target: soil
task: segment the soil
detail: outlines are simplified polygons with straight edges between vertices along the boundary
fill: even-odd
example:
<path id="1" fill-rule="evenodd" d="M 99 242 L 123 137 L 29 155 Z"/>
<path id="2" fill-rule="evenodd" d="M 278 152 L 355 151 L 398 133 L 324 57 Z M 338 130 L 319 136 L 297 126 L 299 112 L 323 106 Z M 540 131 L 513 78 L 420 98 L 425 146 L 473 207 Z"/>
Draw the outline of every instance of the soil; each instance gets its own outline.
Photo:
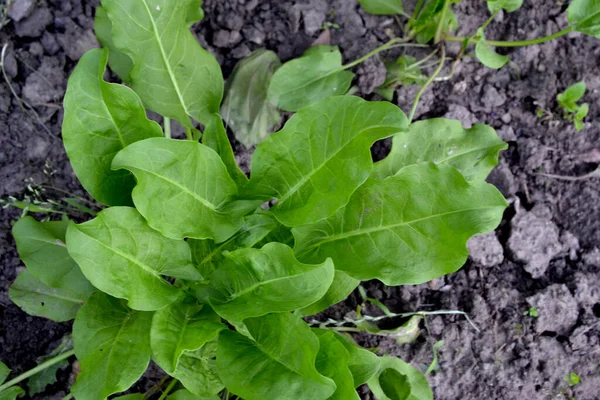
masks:
<path id="1" fill-rule="evenodd" d="M 574 32 L 551 43 L 508 51 L 512 62 L 500 71 L 489 70 L 471 58 L 460 63 L 453 78 L 437 83 L 424 95 L 415 118 L 446 117 L 460 119 L 466 125 L 483 122 L 495 127 L 510 146 L 489 179 L 512 202 L 498 231 L 471 240 L 472 257 L 461 271 L 423 285 L 387 289 L 377 281 L 364 284 L 370 295 L 385 303 L 393 312 L 459 310 L 469 314 L 477 330 L 460 315 L 426 316 L 417 342 L 399 345 L 389 337 L 359 335 L 360 343 L 401 358 L 423 370 L 433 361 L 432 345 L 443 339 L 436 371 L 428 376 L 437 399 L 600 399 L 600 193 L 597 177 L 573 182 L 542 175 L 581 176 L 594 170 L 600 162 L 600 41 Z M 84 196 L 60 143 L 61 103 L 68 76 L 83 53 L 97 44 L 92 31 L 95 0 L 13 0 L 6 25 L 0 31 L 0 44 L 7 43 L 5 72 L 15 94 L 34 107 L 35 113 L 23 109 L 5 80 L 0 79 L 0 194 L 20 198 L 27 193 L 28 179 Z M 396 30 L 394 18 L 367 16 L 353 0 L 205 0 L 206 19 L 194 27 L 200 42 L 218 58 L 227 77 L 238 60 L 260 46 L 276 51 L 284 61 L 300 55 L 320 34 L 324 23 L 331 22 L 331 42 L 340 46 L 347 62 L 387 41 L 387 32 Z M 20 212 L 9 208 L 0 212 L 0 359 L 18 373 L 33 367 L 37 357 L 48 353 L 70 329 L 70 323 L 59 324 L 25 315 L 8 298 L 8 287 L 22 267 L 9 228 Z M 500 15 L 487 31 L 488 38 L 507 40 L 537 37 L 557 31 L 567 25 L 564 2 L 529 0 L 520 11 Z M 584 100 L 590 104 L 590 113 L 582 133 L 561 119 L 554 96 L 571 84 L 584 79 L 589 89 Z M 377 55 L 356 69 L 359 95 L 369 99 L 379 99 L 371 92 L 385 77 L 383 58 Z M 469 35 L 488 17 L 484 1 L 466 0 L 455 6 L 461 26 L 456 34 Z M 65 395 L 72 370 L 66 369 L 40 399 L 58 399 Z M 417 87 L 398 88 L 394 101 L 408 112 Z M 358 297 L 354 293 L 348 300 L 324 313 L 338 318 L 354 310 Z M 235 143 L 238 160 L 247 168 L 250 153 Z M 564 377 L 573 372 L 580 376 L 580 383 L 570 388 Z M 381 158 L 389 148 L 389 142 L 374 147 L 374 157 Z M 154 371 L 139 385 L 146 386 L 156 382 L 160 373 Z M 547 121 L 536 117 L 536 110 L 541 107 L 549 112 Z M 539 316 L 524 315 L 533 306 Z M 390 321 L 388 328 L 404 321 Z M 451 55 L 458 47 L 449 46 Z"/>

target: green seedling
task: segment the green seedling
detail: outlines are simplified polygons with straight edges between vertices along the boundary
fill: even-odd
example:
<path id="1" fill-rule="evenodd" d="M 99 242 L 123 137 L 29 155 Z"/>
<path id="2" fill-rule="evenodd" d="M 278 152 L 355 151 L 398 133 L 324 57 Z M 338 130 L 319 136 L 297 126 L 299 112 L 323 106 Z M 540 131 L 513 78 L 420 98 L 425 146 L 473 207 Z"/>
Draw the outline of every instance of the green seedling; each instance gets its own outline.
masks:
<path id="1" fill-rule="evenodd" d="M 537 318 L 539 315 L 538 311 L 535 306 L 534 308 L 533 306 L 522 314 L 525 316 L 528 316 L 532 318 Z"/>
<path id="2" fill-rule="evenodd" d="M 573 387 L 579 384 L 580 382 L 581 381 L 579 375 L 574 372 L 571 372 L 562 379 L 567 383 L 569 387 Z"/>
<path id="3" fill-rule="evenodd" d="M 420 284 L 458 270 L 467 259 L 466 244 L 470 237 L 497 228 L 507 204 L 499 191 L 484 181 L 506 147 L 493 129 L 479 124 L 466 131 L 458 121 L 437 119 L 411 124 L 418 98 L 444 66 L 444 41 L 465 41 L 447 34 L 457 24 L 449 1 L 426 1 L 409 20 L 407 32 L 421 47 L 431 40 L 441 45 L 438 68 L 423 84 L 409 118 L 396 105 L 346 96 L 354 75 L 350 69 L 375 54 L 407 42 L 399 37 L 345 65 L 336 46 L 318 46 L 278 68 L 278 60 L 266 51 L 251 56 L 268 58 L 270 68 L 253 70 L 252 58 L 245 60 L 225 87 L 220 66 L 212 55 L 198 44 L 189 27 L 204 16 L 199 0 L 102 0 L 96 16 L 96 31 L 104 49 L 93 49 L 82 57 L 69 80 L 64 102 L 63 141 L 74 171 L 88 193 L 105 208 L 82 224 L 68 219 L 41 222 L 27 215 L 12 228 L 19 253 L 26 267 L 11 287 L 9 297 L 28 314 L 63 321 L 73 320 L 73 349 L 53 356 L 30 371 L 6 381 L 9 371 L 1 365 L 0 396 L 17 396 L 20 382 L 75 355 L 81 369 L 67 399 L 88 400 L 102 399 L 127 390 L 143 375 L 152 359 L 166 374 L 158 388 L 161 400 L 169 398 L 323 400 L 334 398 L 359 400 L 356 388 L 366 383 L 378 399 L 403 398 L 433 399 L 424 374 L 397 358 L 377 356 L 340 333 L 358 331 L 359 321 L 311 325 L 303 320 L 345 299 L 363 281 L 376 279 L 388 285 Z M 257 144 L 248 178 L 237 165 L 222 118 L 250 144 Z M 589 2 L 577 0 L 570 5 L 571 29 L 598 35 L 595 21 L 580 13 Z M 374 164 L 369 150 L 376 141 L 393 138 L 392 153 L 381 162 Z M 405 14 L 397 0 L 375 2 L 373 12 Z M 274 107 L 295 113 L 280 130 L 267 137 L 276 120 Z M 171 119 L 185 128 L 186 140 L 171 139 Z M 128 86 L 103 80 L 108 65 Z M 148 109 L 163 116 L 163 127 L 145 117 Z M 410 316 L 465 313 L 457 311 L 412 312 Z M 402 329 L 418 333 L 418 317 Z M 122 398 L 150 398 L 156 391 Z M 361 320 L 374 323 L 378 316 Z"/>
<path id="4" fill-rule="evenodd" d="M 587 90 L 585 82 L 582 81 L 575 84 L 566 89 L 564 92 L 557 95 L 557 101 L 560 107 L 563 111 L 563 118 L 573 122 L 577 131 L 582 131 L 584 126 L 583 119 L 589 114 L 589 106 L 587 103 L 579 104 L 578 103 L 582 98 Z"/>

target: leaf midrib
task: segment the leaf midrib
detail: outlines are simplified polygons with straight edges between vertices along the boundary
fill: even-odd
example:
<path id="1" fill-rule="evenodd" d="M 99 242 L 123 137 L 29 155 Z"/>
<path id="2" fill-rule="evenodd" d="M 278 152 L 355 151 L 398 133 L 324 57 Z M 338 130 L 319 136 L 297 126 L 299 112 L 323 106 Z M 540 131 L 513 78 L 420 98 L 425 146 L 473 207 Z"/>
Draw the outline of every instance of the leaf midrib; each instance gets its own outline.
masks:
<path id="1" fill-rule="evenodd" d="M 160 37 L 158 34 L 158 30 L 154 19 L 151 11 L 148 5 L 145 0 L 141 0 L 146 10 L 152 25 L 154 35 L 160 51 L 162 59 L 166 67 L 169 77 L 172 83 L 182 107 L 186 114 L 189 115 L 189 112 L 185 103 L 184 99 L 177 82 L 173 71 L 168 61 L 168 59 Z"/>
<path id="2" fill-rule="evenodd" d="M 307 249 L 318 247 L 326 243 L 345 239 L 356 236 L 382 231 L 391 230 L 398 227 L 405 226 L 409 226 L 415 223 L 435 218 L 439 218 L 450 215 L 473 211 L 477 211 L 502 207 L 498 205 L 499 206 L 492 206 L 469 208 L 431 215 L 409 221 L 387 225 L 382 225 L 372 228 L 360 230 L 354 230 L 339 234 L 330 236 L 325 239 L 318 242 L 307 247 Z"/>
<path id="3" fill-rule="evenodd" d="M 86 302 L 83 300 L 62 296 L 54 293 L 45 292 L 34 290 L 28 289 L 21 287 L 15 286 L 17 287 L 13 288 L 19 290 L 23 292 L 36 294 L 38 295 L 42 295 L 54 298 L 61 300 L 67 301 L 72 303 L 81 304 L 83 305 Z"/>

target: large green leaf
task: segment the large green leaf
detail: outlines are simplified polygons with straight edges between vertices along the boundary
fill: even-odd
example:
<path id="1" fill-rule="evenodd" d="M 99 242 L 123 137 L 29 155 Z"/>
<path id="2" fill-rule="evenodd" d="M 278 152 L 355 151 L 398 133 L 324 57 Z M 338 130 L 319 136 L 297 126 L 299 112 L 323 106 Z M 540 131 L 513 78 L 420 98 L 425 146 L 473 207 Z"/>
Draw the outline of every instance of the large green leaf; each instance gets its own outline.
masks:
<path id="1" fill-rule="evenodd" d="M 500 222 L 507 203 L 494 186 L 480 182 L 471 184 L 455 169 L 447 165 L 436 165 L 432 163 L 423 163 L 403 168 L 395 175 L 382 181 L 370 180 L 353 195 L 347 206 L 331 217 L 311 225 L 295 228 L 296 246 L 295 250 L 299 260 L 305 262 L 320 262 L 328 257 L 332 257 L 335 267 L 360 280 L 378 279 L 389 285 L 419 284 L 455 271 L 463 265 L 469 255 L 465 244 L 470 237 L 495 229 Z"/>
<path id="2" fill-rule="evenodd" d="M 202 239 L 213 239 L 219 242 L 229 239 L 243 224 L 243 216 L 248 210 L 242 210 L 226 205 L 237 193 L 237 187 L 217 153 L 206 146 L 193 141 L 180 141 L 163 138 L 155 138 L 136 143 L 127 147 L 116 155 L 113 162 L 113 169 L 125 168 L 134 173 L 138 182 L 132 193 L 133 200 L 138 210 L 147 220 L 150 226 L 169 238 L 180 239 L 187 237 Z"/>
<path id="3" fill-rule="evenodd" d="M 337 334 L 330 330 L 320 329 L 313 329 L 313 331 L 319 339 L 319 350 L 317 356 L 315 365 L 318 372 L 334 381 L 336 385 L 336 391 L 327 399 L 332 400 L 361 400 L 354 388 L 354 383 L 353 376 L 348 366 L 350 356 L 343 344 L 336 338 Z"/>
<path id="4" fill-rule="evenodd" d="M 373 377 L 368 382 L 369 388 L 378 400 L 433 400 L 433 395 L 426 378 L 422 373 L 403 361 L 394 357 L 385 356 L 381 358 L 381 365 L 379 373 Z"/>
<path id="5" fill-rule="evenodd" d="M 106 12 L 102 6 L 96 7 L 96 12 L 94 22 L 94 28 L 98 40 L 103 47 L 109 50 L 109 58 L 108 63 L 112 71 L 124 82 L 129 82 L 129 77 L 130 71 L 133 65 L 131 58 L 116 48 L 112 40 L 112 24 Z"/>
<path id="6" fill-rule="evenodd" d="M 81 58 L 68 82 L 64 103 L 64 118 L 62 130 L 64 145 L 74 171 L 85 189 L 98 201 L 111 206 L 131 204 L 131 190 L 136 183 L 132 175 L 126 171 L 111 171 L 111 160 L 117 152 L 133 142 L 149 138 L 162 136 L 162 130 L 158 124 L 147 119 L 145 110 L 139 97 L 126 86 L 107 83 L 102 78 L 105 71 L 108 55 L 108 50 L 92 49 Z"/>
<path id="7" fill-rule="evenodd" d="M 69 255 L 67 250 L 65 236 L 69 221 L 65 220 L 54 222 L 39 222 L 29 216 L 24 216 L 13 226 L 12 233 L 17 245 L 17 249 L 20 257 L 32 275 L 46 285 L 53 288 L 63 288 L 81 293 L 90 293 L 94 290 L 92 286 L 83 275 L 79 267 Z"/>
<path id="8" fill-rule="evenodd" d="M 104 399 L 111 394 L 127 390 L 133 383 L 139 379 L 146 369 L 150 360 L 150 330 L 152 313 L 131 310 L 121 301 L 98 291 L 88 301 L 78 313 L 73 326 L 73 336 L 75 352 L 81 366 L 81 370 L 71 390 L 77 400 L 91 400 Z"/>
<path id="9" fill-rule="evenodd" d="M 235 135 L 237 140 L 247 147 L 256 145 L 263 141 L 273 130 L 280 120 L 280 112 L 267 99 L 267 91 L 272 77 L 276 69 L 282 65 L 276 53 L 263 49 L 258 49 L 237 64 L 227 82 L 225 90 L 225 96 L 220 112 L 227 124 Z"/>
<path id="10" fill-rule="evenodd" d="M 112 23 L 112 36 L 115 46 L 130 57 L 134 64 L 130 72 L 130 79 L 132 87 L 150 109 L 160 114 L 177 120 L 188 128 L 192 127 L 189 116 L 203 123 L 208 123 L 214 113 L 218 113 L 223 91 L 223 80 L 219 64 L 211 54 L 200 46 L 189 28 L 190 8 L 199 6 L 198 0 L 141 0 L 133 1 L 111 0 L 102 0 L 102 4 Z"/>
<path id="11" fill-rule="evenodd" d="M 44 317 L 57 322 L 67 321 L 73 319 L 78 310 L 85 302 L 92 293 L 93 289 L 87 282 L 82 286 L 67 286 L 59 288 L 52 288 L 46 285 L 34 277 L 29 270 L 23 270 L 9 289 L 9 296 L 11 300 L 27 313 L 34 316 Z"/>
<path id="12" fill-rule="evenodd" d="M 380 358 L 370 351 L 360 347 L 350 337 L 337 334 L 336 337 L 349 353 L 349 357 L 348 366 L 353 377 L 355 388 L 365 383 L 377 373 L 380 367 Z"/>
<path id="13" fill-rule="evenodd" d="M 13 386 L 3 391 L 0 394 L 0 400 L 14 400 L 20 397 L 25 394 L 25 391 L 21 388 L 17 386 Z"/>
<path id="14" fill-rule="evenodd" d="M 172 376 L 179 380 L 184 386 L 188 390 L 196 396 L 205 397 L 209 397 L 218 393 L 224 388 L 223 384 L 217 372 L 216 361 L 217 345 L 217 341 L 210 341 L 201 348 L 194 351 L 184 351 L 179 360 L 177 367 Z"/>
<path id="15" fill-rule="evenodd" d="M 220 156 L 228 171 L 231 177 L 240 188 L 247 184 L 248 180 L 245 174 L 241 171 L 236 162 L 233 150 L 221 118 L 218 114 L 214 114 L 210 122 L 208 123 L 202 136 L 202 143 L 215 151 Z"/>
<path id="16" fill-rule="evenodd" d="M 336 270 L 334 276 L 333 282 L 323 297 L 322 297 L 317 301 L 297 311 L 304 316 L 308 316 L 316 314 L 344 300 L 357 288 L 360 283 L 360 281 L 352 277 L 340 270 Z"/>
<path id="17" fill-rule="evenodd" d="M 245 324 L 252 338 L 250 338 L 236 332 L 226 331 L 222 332 L 218 341 L 217 362 L 218 371 L 226 387 L 233 393 L 246 400 L 263 400 L 267 399 L 288 400 L 326 400 L 335 392 L 336 386 L 334 382 L 318 373 L 315 367 L 315 363 L 319 347 L 318 339 L 305 322 L 298 317 L 288 313 L 280 313 L 244 320 Z"/>
<path id="18" fill-rule="evenodd" d="M 249 317 L 258 317 L 269 313 L 290 311 L 307 306 L 323 297 L 333 281 L 334 267 L 331 260 L 323 260 L 321 264 L 314 265 L 302 264 L 295 259 L 291 248 L 281 243 L 269 243 L 261 249 L 242 249 L 226 254 L 225 259 L 213 275 L 210 282 L 209 301 L 217 313 L 227 320 L 241 321 Z"/>
<path id="19" fill-rule="evenodd" d="M 574 27 L 575 30 L 586 34 L 600 38 L 600 3 L 596 0 L 573 0 L 567 10 L 569 21 Z"/>
<path id="20" fill-rule="evenodd" d="M 188 391 L 189 390 L 182 389 L 170 395 L 167 399 L 168 400 L 221 400 L 221 398 L 217 395 L 212 396 L 208 397 L 203 397 L 197 396 Z"/>
<path id="21" fill-rule="evenodd" d="M 164 275 L 182 279 L 197 280 L 201 278 L 191 261 L 191 251 L 185 241 L 166 238 L 149 227 L 145 220 L 134 208 L 124 207 L 113 207 L 104 210 L 93 220 L 79 225 L 71 224 L 67 232 L 67 244 L 70 256 L 79 264 L 85 276 L 99 289 L 115 297 L 127 299 L 130 307 L 137 310 L 150 311 L 159 309 L 173 302 L 181 292 L 162 277 Z"/>
<path id="22" fill-rule="evenodd" d="M 287 62 L 274 73 L 268 91 L 268 98 L 271 103 L 286 111 L 296 112 L 330 96 L 341 95 L 345 94 L 351 86 L 354 74 L 345 70 L 342 64 L 342 56 L 337 46 L 320 46 L 310 49 L 303 56 Z"/>
<path id="23" fill-rule="evenodd" d="M 213 240 L 207 239 L 203 240 L 191 239 L 187 241 L 192 251 L 193 261 L 199 271 L 206 279 L 210 279 L 212 275 L 224 258 L 224 252 L 231 251 L 241 248 L 247 248 L 254 247 L 266 238 L 275 230 L 279 229 L 281 225 L 278 223 L 269 211 L 261 210 L 261 211 L 244 217 L 244 224 L 239 232 L 226 241 L 217 245 Z"/>
<path id="24" fill-rule="evenodd" d="M 282 130 L 272 135 L 258 147 L 252 158 L 251 180 L 244 192 L 245 196 L 266 201 L 277 197 L 277 202 L 270 210 L 285 226 L 295 226 L 314 222 L 330 216 L 346 204 L 354 191 L 367 180 L 372 168 L 370 148 L 375 141 L 404 131 L 408 126 L 407 118 L 399 108 L 388 102 L 369 102 L 353 96 L 340 96 L 329 98 L 299 112 L 290 119 Z"/>
<path id="25" fill-rule="evenodd" d="M 367 13 L 375 15 L 391 15 L 404 14 L 402 0 L 357 0 L 360 4 Z"/>
<path id="26" fill-rule="evenodd" d="M 435 118 L 411 124 L 407 133 L 394 136 L 390 153 L 385 159 L 375 165 L 373 176 L 379 179 L 383 179 L 396 173 L 405 167 L 423 162 L 433 162 L 437 164 L 448 164 L 458 169 L 468 181 L 484 181 L 492 170 L 497 165 L 499 152 L 506 149 L 508 145 L 499 138 L 494 129 L 485 125 L 478 124 L 469 129 L 464 129 L 460 121 L 439 118 Z"/>
<path id="27" fill-rule="evenodd" d="M 153 318 L 150 336 L 153 356 L 154 361 L 168 374 L 172 374 L 176 369 L 180 358 L 184 351 L 191 351 L 199 349 L 207 342 L 214 339 L 225 326 L 220 322 L 220 318 L 208 305 L 200 304 L 195 299 L 188 297 L 182 297 L 181 299 L 157 311 Z"/>
<path id="28" fill-rule="evenodd" d="M 503 9 L 508 12 L 513 12 L 521 8 L 523 4 L 523 0 L 486 0 L 489 11 L 493 14 Z"/>

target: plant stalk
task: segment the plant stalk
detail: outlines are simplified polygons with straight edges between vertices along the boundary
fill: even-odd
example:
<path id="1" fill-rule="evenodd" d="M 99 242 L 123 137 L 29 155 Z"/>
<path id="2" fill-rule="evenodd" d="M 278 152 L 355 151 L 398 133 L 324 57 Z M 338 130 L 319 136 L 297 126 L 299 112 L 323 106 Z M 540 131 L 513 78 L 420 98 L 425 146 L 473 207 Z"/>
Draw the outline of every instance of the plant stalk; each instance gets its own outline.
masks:
<path id="1" fill-rule="evenodd" d="M 409 123 L 412 123 L 417 108 L 421 97 L 427 88 L 436 78 L 439 74 L 443 68 L 445 61 L 446 55 L 445 48 L 442 44 L 441 49 L 441 56 L 439 64 L 437 68 L 434 72 L 420 89 L 415 98 L 410 114 L 409 119 Z"/>
<path id="2" fill-rule="evenodd" d="M 349 69 L 363 62 L 369 58 L 375 55 L 392 47 L 397 44 L 405 41 L 404 39 L 396 38 L 389 41 L 383 45 L 375 49 L 363 56 L 358 59 L 347 64 L 342 66 L 341 69 L 344 70 Z"/>
<path id="3" fill-rule="evenodd" d="M 36 374 L 65 359 L 70 357 L 75 354 L 75 350 L 72 350 L 62 353 L 51 359 L 25 372 L 13 379 L 7 382 L 0 386 L 0 392 L 5 390 Z"/>
<path id="4" fill-rule="evenodd" d="M 551 35 L 539 38 L 529 40 L 515 41 L 502 41 L 486 40 L 486 43 L 492 46 L 499 47 L 521 47 L 533 45 L 540 44 L 550 41 L 565 35 L 573 31 L 574 27 L 572 25 L 564 29 Z M 476 43 L 481 39 L 473 38 L 469 39 L 465 37 L 459 36 L 447 36 L 443 39 L 446 41 L 455 42 L 462 42 L 468 39 L 468 43 Z"/>
<path id="5" fill-rule="evenodd" d="M 450 0 L 445 0 L 442 11 L 441 12 L 440 20 L 437 28 L 435 36 L 434 41 L 435 44 L 439 43 L 442 37 L 443 29 L 445 23 L 446 17 L 446 15 L 450 6 Z"/>
<path id="6" fill-rule="evenodd" d="M 174 387 L 178 382 L 178 380 L 177 379 L 173 379 L 165 389 L 163 393 L 161 395 L 158 400 L 163 400 L 167 398 L 167 397 Z"/>
<path id="7" fill-rule="evenodd" d="M 168 117 L 164 117 L 164 135 L 165 137 L 170 139 L 172 137 L 171 134 L 171 119 Z"/>
<path id="8" fill-rule="evenodd" d="M 186 128 L 186 136 L 188 140 L 194 140 L 192 133 L 192 132 L 191 128 Z"/>

